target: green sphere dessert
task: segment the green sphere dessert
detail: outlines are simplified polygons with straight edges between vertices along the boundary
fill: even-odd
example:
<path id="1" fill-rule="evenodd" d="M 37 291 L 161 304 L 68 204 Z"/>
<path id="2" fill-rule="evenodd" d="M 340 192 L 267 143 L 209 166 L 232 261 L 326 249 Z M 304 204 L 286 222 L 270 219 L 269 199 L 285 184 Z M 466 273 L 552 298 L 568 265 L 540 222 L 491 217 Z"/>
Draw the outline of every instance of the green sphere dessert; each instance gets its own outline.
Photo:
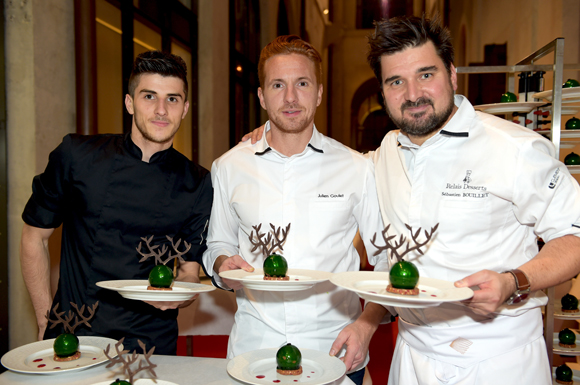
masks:
<path id="1" fill-rule="evenodd" d="M 560 384 L 573 384 L 573 373 L 572 369 L 565 364 L 563 364 L 556 369 L 556 382 Z"/>
<path id="2" fill-rule="evenodd" d="M 569 79 L 563 84 L 563 88 L 566 88 L 579 87 L 580 85 L 579 81 L 574 79 Z"/>
<path id="3" fill-rule="evenodd" d="M 413 295 L 418 295 L 419 291 L 416 286 L 419 279 L 419 271 L 413 263 L 403 260 L 396 263 L 391 267 L 389 275 L 390 284 L 387 286 L 387 291 L 398 294 Z"/>
<path id="4" fill-rule="evenodd" d="M 123 380 L 115 379 L 117 380 L 110 384 L 111 385 L 131 385 L 131 383 L 127 381 Z"/>
<path id="5" fill-rule="evenodd" d="M 565 165 L 580 165 L 580 155 L 576 154 L 577 153 L 572 152 L 565 157 L 564 162 Z"/>
<path id="6" fill-rule="evenodd" d="M 578 300 L 575 296 L 570 294 L 566 294 L 566 295 L 562 297 L 561 301 L 562 311 L 566 313 L 575 313 L 579 312 L 578 305 Z"/>
<path id="7" fill-rule="evenodd" d="M 568 130 L 575 130 L 580 129 L 580 119 L 575 118 L 577 117 L 573 117 L 570 119 L 566 121 L 565 128 Z"/>
<path id="8" fill-rule="evenodd" d="M 559 345 L 563 347 L 570 348 L 575 348 L 576 346 L 575 342 L 576 340 L 576 336 L 574 332 L 568 328 L 564 328 L 566 329 L 561 330 L 558 335 L 559 341 Z"/>
<path id="9" fill-rule="evenodd" d="M 150 285 L 147 290 L 172 290 L 171 288 L 174 278 L 172 270 L 168 267 L 164 265 L 156 265 L 151 271 L 149 275 L 149 281 Z"/>
<path id="10" fill-rule="evenodd" d="M 289 277 L 285 274 L 287 274 L 288 266 L 286 259 L 282 256 L 277 254 L 272 254 L 265 259 L 263 265 L 264 275 L 265 273 L 264 280 L 289 280 Z"/>
<path id="11" fill-rule="evenodd" d="M 302 358 L 300 350 L 295 346 L 289 343 L 279 349 L 276 354 L 277 370 L 278 373 L 284 375 L 298 375 L 302 373 L 301 360 Z"/>
<path id="12" fill-rule="evenodd" d="M 501 103 L 512 102 L 517 102 L 517 97 L 514 93 L 510 92 L 507 92 L 503 94 L 502 93 L 500 101 Z"/>
<path id="13" fill-rule="evenodd" d="M 73 334 L 69 333 L 63 333 L 56 338 L 53 344 L 54 353 L 54 360 L 62 362 L 63 361 L 70 361 L 75 360 L 79 358 L 81 354 L 78 350 L 79 345 L 79 341 L 78 337 Z"/>

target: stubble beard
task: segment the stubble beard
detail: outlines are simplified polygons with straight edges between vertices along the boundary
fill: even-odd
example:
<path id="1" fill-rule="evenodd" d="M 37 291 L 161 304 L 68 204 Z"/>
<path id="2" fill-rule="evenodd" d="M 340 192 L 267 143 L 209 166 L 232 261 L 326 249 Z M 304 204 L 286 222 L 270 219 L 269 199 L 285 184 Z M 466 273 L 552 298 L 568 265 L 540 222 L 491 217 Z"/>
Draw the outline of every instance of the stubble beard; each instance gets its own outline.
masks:
<path id="1" fill-rule="evenodd" d="M 173 139 L 176 133 L 179 128 L 179 125 L 171 132 L 166 136 L 159 138 L 153 136 L 147 131 L 146 127 L 143 127 L 139 118 L 139 117 L 136 111 L 133 118 L 137 128 L 140 133 L 147 141 L 158 144 L 165 144 Z M 169 122 L 168 120 L 156 117 L 156 120 L 161 120 Z"/>
<path id="2" fill-rule="evenodd" d="M 441 112 L 437 113 L 435 110 L 427 116 L 424 116 L 429 112 L 425 111 L 415 114 L 411 114 L 412 119 L 408 119 L 404 118 L 404 110 L 410 107 L 417 107 L 423 105 L 430 105 L 434 110 L 434 104 L 431 99 L 422 97 L 414 102 L 407 101 L 401 105 L 401 118 L 394 117 L 388 107 L 385 108 L 387 113 L 396 126 L 404 133 L 411 136 L 422 137 L 426 136 L 440 129 L 447 121 L 453 112 L 454 104 L 454 97 L 452 92 L 448 102 L 448 103 Z"/>
<path id="3" fill-rule="evenodd" d="M 283 133 L 288 134 L 298 134 L 304 132 L 312 124 L 314 116 L 304 116 L 301 118 L 291 118 L 286 120 L 280 119 L 278 114 L 269 115 L 270 122 Z M 296 108 L 299 106 L 285 106 L 284 109 L 291 109 Z M 305 109 L 300 109 L 304 114 Z"/>

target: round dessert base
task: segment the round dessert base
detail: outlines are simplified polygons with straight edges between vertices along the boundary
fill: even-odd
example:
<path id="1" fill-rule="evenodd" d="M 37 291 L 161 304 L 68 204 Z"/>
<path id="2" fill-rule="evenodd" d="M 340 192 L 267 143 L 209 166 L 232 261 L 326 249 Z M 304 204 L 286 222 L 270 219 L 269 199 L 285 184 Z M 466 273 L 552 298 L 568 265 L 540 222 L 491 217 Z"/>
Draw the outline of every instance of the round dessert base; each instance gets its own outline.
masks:
<path id="1" fill-rule="evenodd" d="M 80 358 L 81 357 L 81 353 L 82 352 L 78 351 L 72 355 L 65 357 L 60 357 L 56 355 L 56 352 L 53 357 L 54 361 L 62 362 L 66 362 L 76 360 Z"/>
<path id="2" fill-rule="evenodd" d="M 414 289 L 409 289 L 395 288 L 390 284 L 389 283 L 386 290 L 391 293 L 405 295 L 417 295 L 419 294 L 419 290 L 416 286 Z"/>
<path id="3" fill-rule="evenodd" d="M 565 381 L 557 379 L 556 378 L 556 382 L 560 384 L 569 385 L 573 385 L 574 382 L 572 381 Z"/>
<path id="4" fill-rule="evenodd" d="M 150 286 L 149 287 L 148 285 L 147 290 L 154 290 L 169 291 L 174 290 L 171 287 L 167 288 L 161 288 Z"/>
<path id="5" fill-rule="evenodd" d="M 575 344 L 565 344 L 561 342 L 559 342 L 559 346 L 566 348 L 576 348 L 577 345 Z"/>
<path id="6" fill-rule="evenodd" d="M 289 281 L 289 276 L 280 277 L 270 276 L 266 276 L 266 274 L 263 278 L 263 280 L 278 281 Z"/>
<path id="7" fill-rule="evenodd" d="M 288 370 L 276 369 L 277 373 L 281 374 L 282 375 L 298 375 L 302 374 L 303 370 L 301 365 L 298 369 L 292 370 Z"/>
<path id="8" fill-rule="evenodd" d="M 567 310 L 569 309 L 563 309 L 562 307 L 562 312 L 567 313 L 576 313 L 580 311 L 580 309 L 576 308 L 577 309 L 573 309 Z"/>

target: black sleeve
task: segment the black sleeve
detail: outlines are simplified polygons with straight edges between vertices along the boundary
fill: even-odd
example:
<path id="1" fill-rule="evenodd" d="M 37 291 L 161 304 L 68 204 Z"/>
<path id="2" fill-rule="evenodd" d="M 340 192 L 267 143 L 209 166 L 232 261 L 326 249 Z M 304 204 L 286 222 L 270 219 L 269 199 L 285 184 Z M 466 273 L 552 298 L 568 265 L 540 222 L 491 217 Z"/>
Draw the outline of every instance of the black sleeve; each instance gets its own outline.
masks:
<path id="1" fill-rule="evenodd" d="M 189 261 L 199 262 L 203 266 L 202 259 L 203 252 L 207 249 L 206 241 L 207 239 L 209 220 L 213 199 L 213 190 L 211 182 L 211 174 L 205 170 L 199 182 L 198 188 L 191 198 L 193 202 L 191 213 L 181 232 L 185 240 L 191 244 L 191 248 L 185 259 Z"/>
<path id="2" fill-rule="evenodd" d="M 63 219 L 66 187 L 72 161 L 72 143 L 71 136 L 68 135 L 63 138 L 63 142 L 49 155 L 49 161 L 45 171 L 41 174 L 34 177 L 32 185 L 32 194 L 24 209 L 22 216 L 23 221 L 32 226 L 42 228 L 56 228 L 62 223 Z"/>

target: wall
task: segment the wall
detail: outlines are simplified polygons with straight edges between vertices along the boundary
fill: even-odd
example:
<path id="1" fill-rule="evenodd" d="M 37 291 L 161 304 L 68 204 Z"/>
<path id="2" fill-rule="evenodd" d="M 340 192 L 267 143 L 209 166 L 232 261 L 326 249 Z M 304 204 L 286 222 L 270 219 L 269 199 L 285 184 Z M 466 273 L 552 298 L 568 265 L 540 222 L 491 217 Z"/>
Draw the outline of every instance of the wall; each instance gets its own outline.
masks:
<path id="1" fill-rule="evenodd" d="M 21 213 L 31 193 L 32 177 L 43 170 L 47 162 L 49 152 L 58 145 L 64 135 L 75 130 L 74 45 L 73 0 L 32 0 L 28 1 L 5 1 L 6 55 L 7 138 L 8 152 L 8 212 L 9 294 L 10 349 L 34 341 L 37 334 L 36 319 L 21 274 L 19 259 L 20 234 L 22 227 Z"/>
<path id="2" fill-rule="evenodd" d="M 213 160 L 225 153 L 229 148 L 229 55 L 228 0 L 223 0 L 199 1 L 199 40 L 198 52 L 199 78 L 199 141 L 200 145 L 199 162 L 203 167 L 210 169 Z"/>

